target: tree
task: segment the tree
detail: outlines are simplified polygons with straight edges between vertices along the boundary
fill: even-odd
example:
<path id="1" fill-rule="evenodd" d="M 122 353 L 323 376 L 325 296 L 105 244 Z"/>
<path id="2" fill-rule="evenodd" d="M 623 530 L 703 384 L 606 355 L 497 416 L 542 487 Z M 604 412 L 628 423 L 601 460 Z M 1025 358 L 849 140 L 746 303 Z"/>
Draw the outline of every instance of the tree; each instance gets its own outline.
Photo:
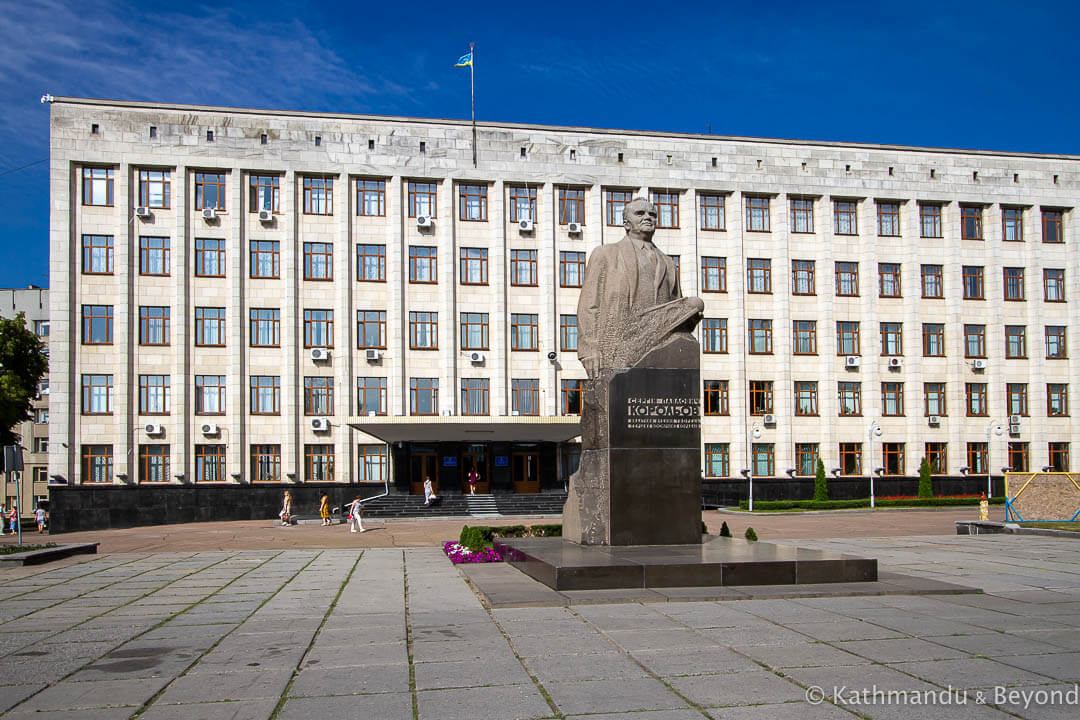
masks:
<path id="1" fill-rule="evenodd" d="M 47 360 L 44 353 L 44 346 L 40 339 L 26 327 L 24 315 L 20 312 L 13 318 L 0 318 L 0 444 L 7 445 L 16 443 L 19 437 L 14 430 L 19 423 L 31 418 L 31 400 L 35 397 L 38 382 L 47 370 Z"/>
<path id="2" fill-rule="evenodd" d="M 818 457 L 817 467 L 814 484 L 814 489 L 813 500 L 818 501 L 825 501 L 829 499 L 828 494 L 826 472 L 822 459 Z"/>
<path id="3" fill-rule="evenodd" d="M 934 496 L 932 483 L 930 466 L 928 460 L 924 457 L 921 462 L 919 472 L 918 497 L 923 498 L 929 498 Z"/>

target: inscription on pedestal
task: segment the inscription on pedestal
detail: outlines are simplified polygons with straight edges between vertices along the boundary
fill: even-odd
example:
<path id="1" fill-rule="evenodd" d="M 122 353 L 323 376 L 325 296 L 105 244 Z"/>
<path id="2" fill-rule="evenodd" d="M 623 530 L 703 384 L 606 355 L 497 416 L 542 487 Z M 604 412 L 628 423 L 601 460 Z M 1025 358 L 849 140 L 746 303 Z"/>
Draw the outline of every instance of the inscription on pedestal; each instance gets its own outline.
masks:
<path id="1" fill-rule="evenodd" d="M 642 396 L 631 396 L 627 398 L 625 421 L 627 430 L 679 430 L 700 428 L 700 403 L 699 398 Z"/>

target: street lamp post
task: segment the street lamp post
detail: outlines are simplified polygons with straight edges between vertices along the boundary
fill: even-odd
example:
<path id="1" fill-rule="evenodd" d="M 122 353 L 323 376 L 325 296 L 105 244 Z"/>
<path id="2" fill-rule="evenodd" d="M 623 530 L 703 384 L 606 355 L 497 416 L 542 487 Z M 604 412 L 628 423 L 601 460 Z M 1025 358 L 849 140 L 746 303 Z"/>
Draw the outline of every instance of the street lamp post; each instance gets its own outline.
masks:
<path id="1" fill-rule="evenodd" d="M 747 477 L 749 482 L 748 508 L 751 513 L 753 512 L 753 488 L 754 466 L 754 461 L 752 441 L 761 437 L 761 431 L 756 423 L 754 423 L 750 432 L 750 441 L 747 448 L 748 466 L 744 473 Z"/>
<path id="2" fill-rule="evenodd" d="M 987 482 L 987 500 L 992 497 L 991 460 L 991 431 L 998 436 L 1002 435 L 1004 431 L 1003 425 L 991 422 L 986 431 L 986 459 Z"/>
<path id="3" fill-rule="evenodd" d="M 870 505 L 871 509 L 875 508 L 874 475 L 874 436 L 880 437 L 883 431 L 875 419 L 871 425 L 868 433 L 870 458 L 869 468 L 870 484 Z"/>

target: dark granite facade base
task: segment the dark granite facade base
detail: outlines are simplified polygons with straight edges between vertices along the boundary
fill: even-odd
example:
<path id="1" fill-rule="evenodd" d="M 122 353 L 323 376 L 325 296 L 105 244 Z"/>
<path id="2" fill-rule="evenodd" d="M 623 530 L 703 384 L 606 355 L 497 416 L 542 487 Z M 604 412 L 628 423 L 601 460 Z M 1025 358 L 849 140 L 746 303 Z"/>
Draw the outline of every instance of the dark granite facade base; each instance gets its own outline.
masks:
<path id="1" fill-rule="evenodd" d="M 584 546 L 559 538 L 496 539 L 494 546 L 513 567 L 555 590 L 585 590 L 647 588 L 817 584 L 828 583 L 872 582 L 878 579 L 877 560 L 788 546 L 726 538 L 713 538 L 700 545 Z"/>

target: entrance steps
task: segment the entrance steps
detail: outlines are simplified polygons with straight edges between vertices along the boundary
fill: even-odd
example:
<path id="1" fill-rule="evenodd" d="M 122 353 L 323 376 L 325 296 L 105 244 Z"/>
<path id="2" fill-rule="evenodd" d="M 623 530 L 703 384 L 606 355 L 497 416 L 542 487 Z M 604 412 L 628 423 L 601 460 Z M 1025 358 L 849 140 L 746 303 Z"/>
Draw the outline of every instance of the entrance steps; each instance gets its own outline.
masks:
<path id="1" fill-rule="evenodd" d="M 391 518 L 412 518 L 457 516 L 466 517 L 470 516 L 543 515 L 560 515 L 567 496 L 564 492 L 545 493 L 535 494 L 500 493 L 484 495 L 471 495 L 456 493 L 439 494 L 440 504 L 430 507 L 423 507 L 423 495 L 393 494 L 378 498 L 364 504 L 364 519 Z M 470 502 L 484 502 L 484 507 L 474 509 Z"/>
<path id="2" fill-rule="evenodd" d="M 464 496 L 470 515 L 474 517 L 497 517 L 501 516 L 494 496 L 490 494 L 466 494 Z"/>

